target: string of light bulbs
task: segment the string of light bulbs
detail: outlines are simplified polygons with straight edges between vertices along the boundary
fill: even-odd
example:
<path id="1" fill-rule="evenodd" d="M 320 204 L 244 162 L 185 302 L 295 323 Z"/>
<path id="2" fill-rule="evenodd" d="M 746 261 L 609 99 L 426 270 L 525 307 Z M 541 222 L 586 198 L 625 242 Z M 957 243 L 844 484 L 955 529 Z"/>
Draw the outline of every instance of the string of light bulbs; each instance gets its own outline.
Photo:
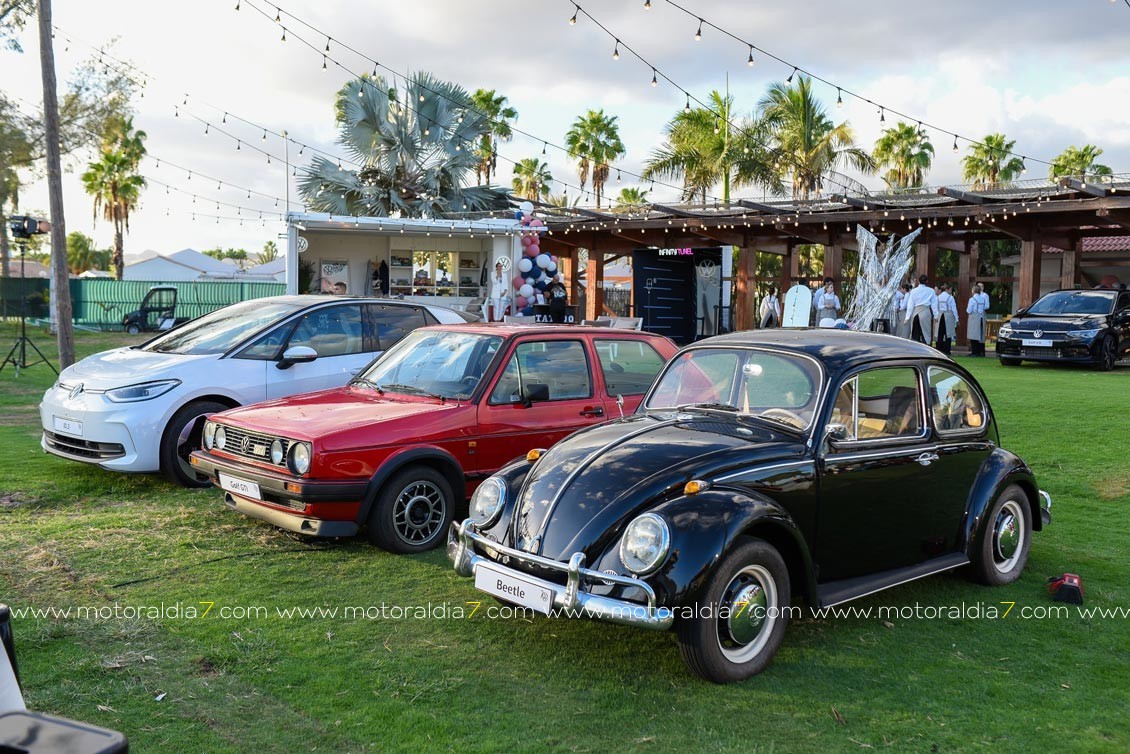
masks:
<path id="1" fill-rule="evenodd" d="M 791 71 L 786 82 L 790 82 L 799 73 L 837 90 L 837 106 L 842 106 L 844 95 L 856 99 L 877 108 L 880 116 L 880 123 L 886 123 L 886 113 L 916 123 L 919 133 L 924 134 L 926 128 L 953 138 L 953 150 L 955 154 L 959 152 L 958 143 L 959 139 L 973 145 L 986 146 L 983 142 L 963 136 L 951 130 L 938 126 L 918 117 L 900 111 L 873 100 L 842 85 L 829 80 L 814 73 L 806 68 L 785 59 L 711 21 L 706 17 L 690 10 L 674 0 L 663 0 L 669 5 L 698 22 L 698 26 L 694 36 L 694 41 L 701 41 L 704 27 L 712 29 L 748 48 L 747 66 L 752 67 L 755 63 L 754 52 L 781 64 Z M 1051 162 L 1016 152 L 1008 152 L 1005 156 L 1021 157 L 1022 165 L 1029 161 L 1051 166 Z M 651 9 L 651 1 L 647 0 L 644 4 L 645 11 Z M 1130 0 L 1123 1 L 1130 5 Z"/>
<path id="2" fill-rule="evenodd" d="M 387 71 L 395 79 L 410 82 L 409 77 L 335 37 L 299 16 L 273 3 L 263 3 L 275 9 L 273 15 L 259 7 L 258 0 L 237 0 L 235 11 L 245 5 L 253 9 L 265 18 L 279 25 L 282 29 L 282 41 L 292 38 L 297 39 L 323 58 L 323 68 L 330 62 L 362 81 L 362 74 L 357 74 L 334 57 L 331 50 L 331 44 L 350 52 L 373 66 L 372 77 L 376 78 L 378 68 Z M 525 137 L 537 144 L 541 143 L 543 156 L 551 148 L 573 158 L 577 157 L 568 148 L 506 122 L 512 132 Z M 683 192 L 685 187 L 645 177 L 616 163 L 610 163 L 608 167 L 622 177 L 635 178 L 641 183 L 648 183 L 653 186 L 657 185 Z M 491 124 L 499 124 L 501 120 L 479 110 L 470 104 L 455 100 L 442 93 L 423 84 L 422 89 L 483 118 Z M 284 15 L 326 40 L 324 45 L 311 43 L 283 24 Z M 369 84 L 371 89 L 387 97 L 386 93 Z M 579 189 L 586 195 L 592 192 L 588 189 Z M 498 157 L 497 144 L 492 153 Z M 719 201 L 717 196 L 707 195 L 711 199 Z M 554 179 L 565 186 L 566 182 Z"/>

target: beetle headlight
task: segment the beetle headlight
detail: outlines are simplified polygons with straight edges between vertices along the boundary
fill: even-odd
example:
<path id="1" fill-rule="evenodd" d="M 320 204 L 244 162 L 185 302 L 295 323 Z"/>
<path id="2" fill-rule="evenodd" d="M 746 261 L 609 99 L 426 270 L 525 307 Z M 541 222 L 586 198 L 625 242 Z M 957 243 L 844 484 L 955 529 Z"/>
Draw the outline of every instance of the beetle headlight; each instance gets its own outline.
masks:
<path id="1" fill-rule="evenodd" d="M 218 426 L 215 432 L 214 440 L 216 448 L 220 450 L 224 450 L 226 445 L 226 429 L 222 426 Z"/>
<path id="2" fill-rule="evenodd" d="M 276 438 L 272 443 L 270 449 L 270 456 L 272 464 L 278 465 L 282 463 L 284 456 L 282 440 Z"/>
<path id="3" fill-rule="evenodd" d="M 205 421 L 203 429 L 203 444 L 205 449 L 210 450 L 212 449 L 215 442 L 215 438 L 217 426 L 213 421 Z"/>
<path id="4" fill-rule="evenodd" d="M 172 379 L 141 383 L 108 390 L 104 393 L 108 399 L 118 403 L 143 401 L 150 400 L 166 393 L 180 384 L 180 380 Z"/>
<path id="5" fill-rule="evenodd" d="M 670 535 L 667 523 L 659 516 L 653 513 L 645 513 L 633 520 L 628 526 L 621 540 L 619 551 L 621 561 L 629 571 L 637 575 L 649 573 L 659 566 L 667 554 L 670 546 Z"/>
<path id="6" fill-rule="evenodd" d="M 493 525 L 497 520 L 502 510 L 506 497 L 506 483 L 496 475 L 487 479 L 477 488 L 472 497 L 469 506 L 469 515 L 478 527 L 487 527 Z"/>
<path id="7" fill-rule="evenodd" d="M 291 445 L 288 454 L 288 467 L 294 473 L 300 475 L 304 474 L 309 470 L 310 466 L 311 450 L 309 444 L 300 442 L 296 442 Z"/>

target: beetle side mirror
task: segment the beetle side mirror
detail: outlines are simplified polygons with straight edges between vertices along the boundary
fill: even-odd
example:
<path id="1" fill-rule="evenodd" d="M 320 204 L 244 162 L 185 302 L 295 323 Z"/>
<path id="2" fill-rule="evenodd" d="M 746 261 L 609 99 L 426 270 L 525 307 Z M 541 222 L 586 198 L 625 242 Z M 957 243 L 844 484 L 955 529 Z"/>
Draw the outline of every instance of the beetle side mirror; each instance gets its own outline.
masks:
<path id="1" fill-rule="evenodd" d="M 523 386 L 521 393 L 522 402 L 528 409 L 535 401 L 549 401 L 549 388 L 548 384 L 542 383 L 528 383 Z"/>
<path id="2" fill-rule="evenodd" d="M 848 439 L 848 433 L 846 425 L 839 423 L 831 423 L 826 426 L 826 435 L 828 439 L 833 442 L 843 441 Z"/>
<path id="3" fill-rule="evenodd" d="M 318 358 L 318 354 L 313 348 L 306 346 L 294 346 L 289 348 L 283 353 L 282 357 L 277 363 L 277 369 L 284 370 L 295 364 L 312 362 Z"/>

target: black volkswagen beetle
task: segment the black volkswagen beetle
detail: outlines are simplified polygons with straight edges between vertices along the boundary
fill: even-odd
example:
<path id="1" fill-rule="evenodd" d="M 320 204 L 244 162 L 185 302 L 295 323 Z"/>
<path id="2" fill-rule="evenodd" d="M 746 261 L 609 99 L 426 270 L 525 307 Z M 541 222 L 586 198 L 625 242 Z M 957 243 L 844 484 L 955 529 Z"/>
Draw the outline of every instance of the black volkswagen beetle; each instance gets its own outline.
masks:
<path id="1" fill-rule="evenodd" d="M 1026 360 L 1086 363 L 1101 371 L 1111 371 L 1119 359 L 1130 356 L 1130 291 L 1109 289 L 1068 289 L 1049 292 L 1029 307 L 1020 311 L 999 329 L 995 351 L 1002 366 L 1015 366 Z"/>
<path id="2" fill-rule="evenodd" d="M 559 617 L 590 617 L 655 629 L 675 628 L 684 659 L 693 672 L 713 682 L 739 681 L 762 671 L 775 655 L 798 597 L 817 607 L 831 606 L 936 573 L 965 566 L 976 581 L 996 586 L 1017 580 L 1027 560 L 1032 532 L 1050 521 L 1051 500 L 1022 460 L 1001 447 L 991 408 L 976 381 L 955 362 L 925 345 L 887 335 L 823 330 L 776 330 L 738 333 L 706 339 L 679 352 L 665 367 L 634 416 L 580 431 L 551 448 L 506 466 L 480 486 L 470 502 L 470 518 L 452 527 L 448 549 L 458 574 L 475 577 L 475 587 L 505 601 Z"/>

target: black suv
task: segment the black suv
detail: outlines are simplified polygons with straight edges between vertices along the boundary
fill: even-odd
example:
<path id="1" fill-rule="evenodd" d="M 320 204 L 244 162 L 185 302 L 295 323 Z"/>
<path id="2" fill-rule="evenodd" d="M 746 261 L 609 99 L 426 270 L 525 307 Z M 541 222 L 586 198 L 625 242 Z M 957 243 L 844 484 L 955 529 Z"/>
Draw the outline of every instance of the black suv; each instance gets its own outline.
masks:
<path id="1" fill-rule="evenodd" d="M 1015 366 L 1023 360 L 1087 363 L 1102 371 L 1112 370 L 1118 360 L 1130 354 L 1130 291 L 1109 289 L 1068 289 L 1049 292 L 1026 309 L 1022 309 L 1000 328 L 996 344 L 996 352 L 1002 365 Z"/>

